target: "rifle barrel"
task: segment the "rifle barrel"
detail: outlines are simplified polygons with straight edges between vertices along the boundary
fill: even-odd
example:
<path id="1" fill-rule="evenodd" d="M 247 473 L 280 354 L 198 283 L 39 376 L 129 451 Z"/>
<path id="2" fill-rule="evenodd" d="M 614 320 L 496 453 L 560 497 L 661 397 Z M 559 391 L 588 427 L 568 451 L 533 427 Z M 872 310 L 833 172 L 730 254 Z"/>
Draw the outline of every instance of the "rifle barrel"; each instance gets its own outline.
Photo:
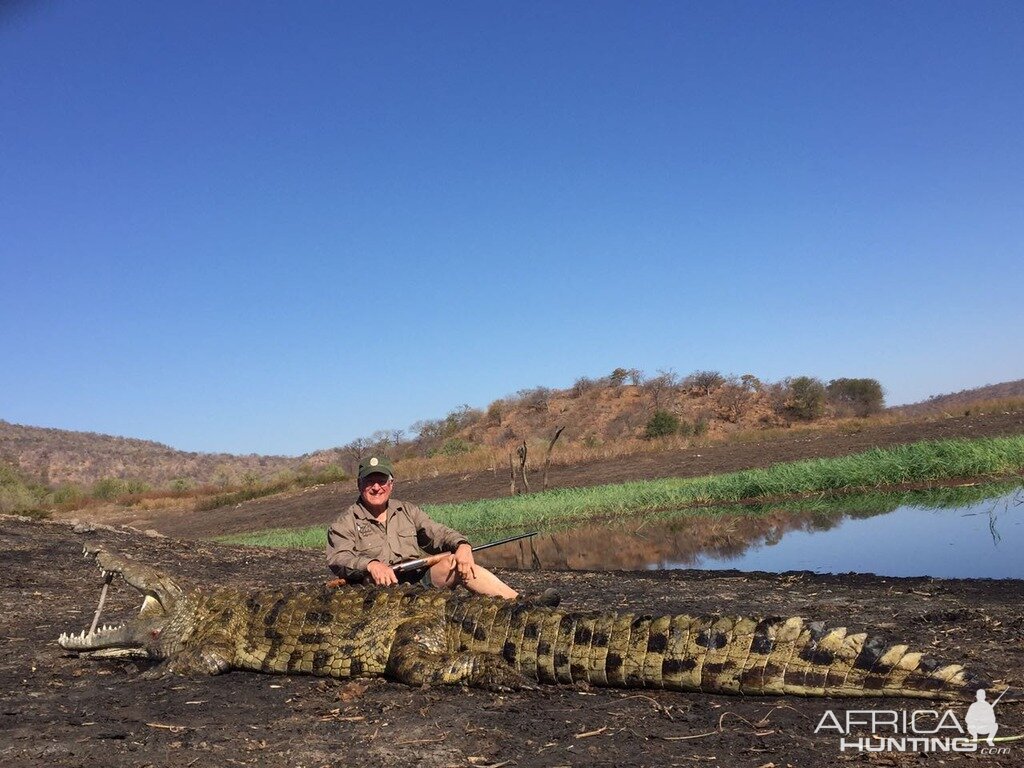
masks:
<path id="1" fill-rule="evenodd" d="M 498 546 L 507 543 L 530 537 L 536 536 L 539 532 L 532 532 L 528 533 L 510 537 L 500 540 L 473 547 L 471 551 L 478 551 Z"/>
<path id="2" fill-rule="evenodd" d="M 392 568 L 396 573 L 400 573 L 421 568 L 429 564 L 430 557 L 426 557 L 400 563 L 393 565 Z M 538 532 L 531 532 L 472 547 L 473 552 L 479 551 L 537 535 Z"/>

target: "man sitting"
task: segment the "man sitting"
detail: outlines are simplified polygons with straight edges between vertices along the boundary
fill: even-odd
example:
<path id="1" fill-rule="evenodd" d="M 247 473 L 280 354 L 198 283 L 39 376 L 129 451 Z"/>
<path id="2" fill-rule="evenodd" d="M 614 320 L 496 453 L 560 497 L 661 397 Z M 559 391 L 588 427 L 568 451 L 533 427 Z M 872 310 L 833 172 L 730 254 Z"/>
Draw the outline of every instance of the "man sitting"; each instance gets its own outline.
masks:
<path id="1" fill-rule="evenodd" d="M 327 532 L 327 563 L 332 572 L 349 583 L 372 583 L 383 586 L 418 581 L 427 586 L 455 588 L 459 583 L 476 593 L 514 599 L 519 594 L 487 569 L 475 563 L 470 544 L 462 534 L 434 521 L 416 505 L 391 498 L 394 485 L 394 471 L 391 462 L 384 456 L 374 456 L 363 460 L 359 465 L 358 478 L 359 499 L 334 520 Z M 450 552 L 450 556 L 423 572 L 395 573 L 391 566 L 401 561 L 421 557 L 421 549 L 431 554 Z"/>

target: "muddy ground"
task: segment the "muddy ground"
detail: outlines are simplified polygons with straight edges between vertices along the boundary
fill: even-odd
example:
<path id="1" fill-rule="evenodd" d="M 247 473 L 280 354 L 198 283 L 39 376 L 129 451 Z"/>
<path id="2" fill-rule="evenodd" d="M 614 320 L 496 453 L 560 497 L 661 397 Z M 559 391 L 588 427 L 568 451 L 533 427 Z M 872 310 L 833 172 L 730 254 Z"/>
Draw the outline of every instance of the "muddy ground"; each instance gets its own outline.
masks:
<path id="1" fill-rule="evenodd" d="M 68 524 L 0 517 L 0 616 L 0 766 L 342 766 L 750 766 L 754 768 L 849 765 L 1024 765 L 1024 741 L 1002 743 L 1008 753 L 996 756 L 947 754 L 841 753 L 836 732 L 814 733 L 827 709 L 841 718 L 851 709 L 930 709 L 928 703 L 894 699 L 866 704 L 865 700 L 718 696 L 643 690 L 609 690 L 561 687 L 506 694 L 456 688 L 413 689 L 387 680 L 343 681 L 235 672 L 212 678 L 143 680 L 144 663 L 78 659 L 61 651 L 55 641 L 60 632 L 87 628 L 99 594 L 100 574 L 80 556 L 83 541 L 99 541 L 194 583 L 268 585 L 321 582 L 325 574 L 319 552 L 235 548 L 100 528 L 76 534 Z M 942 660 L 963 661 L 985 677 L 1024 687 L 1024 581 L 898 579 L 867 576 L 684 571 L 636 573 L 504 571 L 506 580 L 523 590 L 557 585 L 568 608 L 677 612 L 805 615 L 907 641 Z M 1004 701 L 996 709 L 1002 736 L 1024 734 L 1024 704 Z M 111 591 L 108 620 L 139 605 L 124 585 Z M 951 706 L 962 722 L 967 703 Z"/>

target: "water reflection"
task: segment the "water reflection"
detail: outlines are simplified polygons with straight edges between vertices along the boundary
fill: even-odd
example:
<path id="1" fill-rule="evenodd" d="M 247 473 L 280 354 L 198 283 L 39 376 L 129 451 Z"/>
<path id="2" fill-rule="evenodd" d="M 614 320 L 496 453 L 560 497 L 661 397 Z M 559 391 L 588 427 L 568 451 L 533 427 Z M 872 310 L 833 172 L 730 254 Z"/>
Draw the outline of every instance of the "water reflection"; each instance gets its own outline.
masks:
<path id="1" fill-rule="evenodd" d="M 514 568 L 633 570 L 684 568 L 836 572 L 868 572 L 892 576 L 907 576 L 1024 578 L 1024 490 L 1014 484 L 943 489 L 899 495 L 872 494 L 833 501 L 799 502 L 755 508 L 747 507 L 643 516 L 566 530 L 551 530 L 533 539 L 479 553 L 479 560 L 486 565 Z"/>

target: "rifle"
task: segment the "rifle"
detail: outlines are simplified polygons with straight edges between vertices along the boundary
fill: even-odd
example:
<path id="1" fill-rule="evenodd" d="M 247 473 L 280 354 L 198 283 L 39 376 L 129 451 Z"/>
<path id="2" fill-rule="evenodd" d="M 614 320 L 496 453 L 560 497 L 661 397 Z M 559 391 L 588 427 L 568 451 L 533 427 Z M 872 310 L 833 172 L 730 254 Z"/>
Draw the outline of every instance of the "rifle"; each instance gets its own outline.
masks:
<path id="1" fill-rule="evenodd" d="M 419 569 L 431 567 L 452 554 L 446 552 L 418 559 L 401 562 L 391 566 L 396 574 Z M 531 532 L 476 546 L 471 548 L 473 552 L 481 551 L 507 543 L 537 535 L 538 532 Z"/>
<path id="2" fill-rule="evenodd" d="M 447 552 L 413 560 L 404 561 L 391 566 L 396 574 L 418 569 L 431 567 L 453 553 Z M 522 539 L 536 536 L 539 532 L 531 532 L 472 547 L 473 552 L 480 551 Z M 327 582 L 325 586 L 329 588 L 336 588 L 346 585 L 346 580 L 342 578 L 337 578 Z"/>

